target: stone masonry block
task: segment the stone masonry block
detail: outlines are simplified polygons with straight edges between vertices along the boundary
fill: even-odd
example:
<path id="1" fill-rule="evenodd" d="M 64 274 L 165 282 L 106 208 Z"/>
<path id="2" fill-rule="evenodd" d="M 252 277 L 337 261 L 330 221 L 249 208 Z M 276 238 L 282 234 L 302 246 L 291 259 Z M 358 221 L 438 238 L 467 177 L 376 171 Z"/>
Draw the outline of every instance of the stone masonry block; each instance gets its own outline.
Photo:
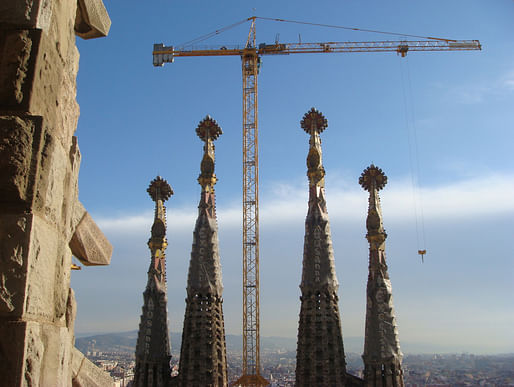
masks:
<path id="1" fill-rule="evenodd" d="M 52 21 L 47 30 L 17 28 L 11 29 L 0 28 L 0 111 L 21 112 L 28 114 L 44 116 L 47 126 L 57 132 L 64 133 L 62 142 L 65 147 L 70 141 L 77 124 L 79 112 L 78 104 L 75 99 L 76 93 L 76 77 L 78 69 L 79 54 L 75 44 L 75 35 L 70 33 L 67 27 L 73 27 L 73 23 L 62 23 L 67 19 L 74 20 L 77 6 L 76 1 L 58 1 L 54 0 Z"/>
<path id="2" fill-rule="evenodd" d="M 74 256 L 78 258 L 85 266 L 95 265 L 109 265 L 112 253 L 112 246 L 105 236 L 88 213 L 86 212 L 78 225 L 70 242 L 70 247 Z"/>
<path id="3" fill-rule="evenodd" d="M 113 380 L 108 374 L 97 367 L 82 354 L 77 348 L 73 348 L 72 357 L 72 387 L 109 387 L 114 386 Z"/>
<path id="4" fill-rule="evenodd" d="M 33 215 L 27 214 L 20 215 L 6 214 L 0 214 L 0 318 L 18 318 L 22 316 L 24 308 L 24 302 L 26 291 L 28 259 L 29 253 L 30 239 L 29 235 L 32 228 L 32 221 Z"/>
<path id="5" fill-rule="evenodd" d="M 51 130 L 52 134 L 65 148 L 69 146 L 78 121 L 79 109 L 76 99 L 76 79 L 79 61 L 79 54 L 75 44 L 75 36 L 67 27 L 73 28 L 73 24 L 69 21 L 75 19 L 77 1 L 54 1 L 52 24 L 41 38 L 38 57 L 34 73 L 34 79 L 30 107 L 30 113 L 44 116 L 46 124 Z"/>
<path id="6" fill-rule="evenodd" d="M 17 28 L 35 28 L 44 29 L 48 28 L 52 14 L 52 0 L 33 0 L 29 1 L 11 0 L 3 0 L 0 3 L 0 24 L 7 26 L 14 26 Z"/>
<path id="7" fill-rule="evenodd" d="M 2 360 L 0 363 L 1 386 L 25 386 L 29 387 L 52 386 L 64 387 L 70 385 L 71 375 L 71 367 L 67 366 L 71 363 L 71 356 L 70 335 L 65 327 L 58 327 L 52 324 L 48 324 L 31 321 L 0 321 L 0 334 L 2 338 L 0 342 L 0 355 Z"/>
<path id="8" fill-rule="evenodd" d="M 103 37 L 107 36 L 111 25 L 111 21 L 103 3 L 102 0 L 78 0 L 76 19 L 75 24 L 75 31 L 77 35 L 84 39 Z"/>
<path id="9" fill-rule="evenodd" d="M 17 110 L 28 111 L 32 90 L 36 61 L 38 54 L 41 35 L 41 30 L 0 30 L 0 109 L 5 110 Z"/>
<path id="10" fill-rule="evenodd" d="M 26 117 L 22 118 L 14 116 L 4 116 L 0 118 L 0 205 L 4 206 L 4 211 L 11 207 L 18 207 L 20 206 L 30 208 L 34 193 L 34 180 L 38 162 L 38 154 L 40 149 L 42 126 L 42 117 Z"/>
<path id="11" fill-rule="evenodd" d="M 33 215 L 32 228 L 28 259 L 28 274 L 24 318 L 49 322 L 60 325 L 65 326 L 65 315 L 68 299 L 70 280 L 71 252 L 67 244 L 56 227 L 38 215 Z"/>
<path id="12" fill-rule="evenodd" d="M 23 362 L 24 357 L 26 322 L 11 322 L 0 320 L 0 337 L 3 337 L 0 341 L 0 364 L 0 374 L 2 377 L 2 384 L 6 386 L 21 386 Z"/>
<path id="13" fill-rule="evenodd" d="M 71 337 L 66 327 L 59 327 L 52 324 L 42 323 L 34 323 L 39 329 L 35 330 L 34 342 L 40 340 L 44 348 L 44 356 L 41 362 L 41 367 L 39 383 L 33 385 L 36 386 L 60 386 L 65 387 L 69 386 L 72 375 L 70 364 L 71 364 L 72 354 Z M 27 346 L 27 354 L 30 355 L 30 346 Z"/>
<path id="14" fill-rule="evenodd" d="M 77 194 L 76 178 L 78 175 L 78 165 L 74 166 L 72 163 L 77 159 L 78 148 L 64 148 L 58 140 L 46 130 L 43 136 L 40 155 L 40 161 L 37 168 L 35 194 L 33 207 L 33 211 L 42 215 L 50 222 L 57 225 L 65 238 L 67 234 L 67 228 L 69 224 Z"/>
<path id="15" fill-rule="evenodd" d="M 81 157 L 76 138 L 71 136 L 71 144 L 66 149 L 56 136 L 52 136 L 41 117 L 35 116 L 18 117 L 14 116 L 0 116 L 0 207 L 6 212 L 24 211 L 32 207 L 33 211 L 44 215 L 49 221 L 61 226 L 62 235 L 69 241 L 73 231 L 70 227 L 75 204 L 78 203 L 78 176 Z"/>

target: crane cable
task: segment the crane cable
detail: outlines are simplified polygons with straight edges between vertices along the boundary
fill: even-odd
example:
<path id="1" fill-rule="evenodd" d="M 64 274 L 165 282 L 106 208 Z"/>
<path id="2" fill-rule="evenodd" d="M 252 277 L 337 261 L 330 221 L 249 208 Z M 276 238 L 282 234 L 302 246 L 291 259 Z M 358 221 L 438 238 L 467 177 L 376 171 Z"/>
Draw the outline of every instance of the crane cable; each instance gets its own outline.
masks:
<path id="1" fill-rule="evenodd" d="M 206 34 L 194 39 L 178 45 L 178 47 L 183 47 L 192 46 L 193 44 L 201 42 L 221 33 L 233 28 L 246 22 L 250 20 L 251 19 L 247 18 L 240 21 L 230 25 L 223 27 L 219 29 Z"/>
<path id="2" fill-rule="evenodd" d="M 418 139 L 414 115 L 414 110 L 412 86 L 409 64 L 407 58 L 401 58 L 406 61 L 405 66 L 401 65 L 402 90 L 405 108 L 405 117 L 409 151 L 409 156 L 413 203 L 414 205 L 414 212 L 416 227 L 416 234 L 418 250 L 418 254 L 421 255 L 422 263 L 424 260 L 424 254 L 426 254 L 426 241 L 423 206 L 422 192 L 419 186 L 420 165 L 419 160 L 419 154 Z"/>
<path id="3" fill-rule="evenodd" d="M 290 20 L 274 18 L 260 17 L 254 17 L 257 19 L 282 22 L 298 24 L 317 26 L 324 27 L 356 31 L 365 32 L 369 32 L 373 33 L 409 37 L 426 39 L 444 41 L 456 41 L 453 39 L 440 38 L 434 37 L 430 37 L 408 34 L 375 30 L 352 27 L 334 25 L 315 23 L 299 21 Z"/>
<path id="4" fill-rule="evenodd" d="M 247 18 L 227 26 L 221 28 L 184 43 L 177 45 L 177 47 L 187 47 L 206 40 L 221 33 L 233 28 L 253 19 L 281 22 L 306 25 L 339 29 L 363 32 L 367 32 L 388 35 L 392 35 L 406 37 L 425 39 L 450 42 L 454 42 L 454 39 L 441 38 L 399 33 L 385 31 L 366 29 L 344 26 L 316 23 L 275 18 L 254 16 L 254 17 Z"/>

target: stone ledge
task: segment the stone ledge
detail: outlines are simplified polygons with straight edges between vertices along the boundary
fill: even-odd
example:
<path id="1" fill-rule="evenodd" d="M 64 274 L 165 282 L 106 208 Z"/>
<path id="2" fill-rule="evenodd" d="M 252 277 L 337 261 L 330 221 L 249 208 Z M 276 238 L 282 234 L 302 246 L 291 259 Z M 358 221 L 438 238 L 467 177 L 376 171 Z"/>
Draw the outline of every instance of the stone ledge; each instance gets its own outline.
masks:
<path id="1" fill-rule="evenodd" d="M 84 39 L 89 39 L 103 37 L 107 36 L 111 25 L 111 21 L 103 3 L 102 0 L 78 0 L 77 9 L 77 13 L 75 23 L 75 33 L 80 37 Z"/>
<path id="2" fill-rule="evenodd" d="M 90 213 L 85 212 L 74 233 L 69 245 L 72 251 L 72 254 L 82 262 L 85 266 L 104 265 L 109 265 L 112 253 L 112 246 L 103 233 L 96 224 L 89 214 Z"/>
<path id="3" fill-rule="evenodd" d="M 97 367 L 80 352 L 77 348 L 73 348 L 72 353 L 72 387 L 108 387 L 114 385 L 112 378 L 108 374 Z"/>

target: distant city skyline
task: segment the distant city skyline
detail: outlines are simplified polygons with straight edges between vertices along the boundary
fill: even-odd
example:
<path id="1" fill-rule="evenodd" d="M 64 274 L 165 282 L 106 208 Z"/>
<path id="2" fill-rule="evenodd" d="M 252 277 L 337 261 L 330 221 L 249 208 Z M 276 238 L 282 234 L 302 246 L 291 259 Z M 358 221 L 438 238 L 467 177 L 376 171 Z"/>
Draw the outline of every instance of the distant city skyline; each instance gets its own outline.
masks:
<path id="1" fill-rule="evenodd" d="M 409 53 L 405 59 L 387 53 L 281 56 L 264 58 L 259 79 L 261 246 L 261 336 L 297 336 L 304 223 L 307 207 L 306 157 L 309 144 L 298 122 L 312 106 L 320 110 L 329 122 L 323 137 L 323 158 L 327 174 L 326 191 L 338 280 L 343 337 L 363 337 L 368 254 L 365 236 L 367 196 L 358 185 L 359 174 L 372 162 L 384 170 L 390 181 L 381 194 L 389 269 L 401 343 L 425 343 L 454 352 L 495 353 L 514 352 L 514 331 L 512 221 L 514 213 L 514 162 L 512 158 L 514 89 L 513 1 L 437 1 L 416 4 L 403 0 L 392 5 L 373 0 L 367 5 L 346 2 L 314 5 L 302 0 L 293 8 L 268 0 L 257 5 L 257 15 L 456 39 L 480 39 L 483 52 Z M 193 5 L 159 1 L 152 5 L 130 2 L 106 4 L 113 22 L 109 38 L 95 42 L 77 41 L 81 55 L 77 96 L 81 109 L 78 132 L 82 161 L 79 179 L 80 198 L 115 247 L 110 267 L 86 267 L 71 274 L 78 303 L 76 332 L 117 332 L 137 329 L 150 257 L 147 246 L 154 209 L 145 189 L 157 174 L 168 180 L 176 193 L 167 203 L 168 230 L 167 271 L 170 325 L 175 333 L 182 330 L 186 281 L 199 188 L 197 182 L 201 152 L 194 129 L 208 113 L 221 125 L 225 135 L 216 143 L 217 205 L 226 334 L 241 334 L 242 307 L 241 218 L 241 71 L 239 58 L 180 58 L 162 68 L 152 67 L 152 43 L 177 44 L 251 16 L 252 6 L 229 0 L 225 8 L 203 0 Z M 384 36 L 265 22 L 257 25 L 258 42 L 289 41 L 309 41 L 382 40 Z M 247 24 L 204 43 L 223 45 L 246 40 Z M 424 264 L 416 252 L 419 248 L 427 248 Z"/>

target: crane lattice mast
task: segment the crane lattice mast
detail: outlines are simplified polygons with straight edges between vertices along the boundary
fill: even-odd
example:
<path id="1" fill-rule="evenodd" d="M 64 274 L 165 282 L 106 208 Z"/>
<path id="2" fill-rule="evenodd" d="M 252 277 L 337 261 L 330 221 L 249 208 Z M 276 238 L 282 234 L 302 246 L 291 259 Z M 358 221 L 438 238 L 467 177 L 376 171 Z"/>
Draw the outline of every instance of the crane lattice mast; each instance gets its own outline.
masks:
<path id="1" fill-rule="evenodd" d="M 259 236 L 258 165 L 258 96 L 257 92 L 259 57 L 256 51 L 255 18 L 251 24 L 250 31 L 245 49 L 242 56 L 243 94 L 243 374 L 238 383 L 244 386 L 251 385 L 268 385 L 267 381 L 260 376 L 259 297 Z"/>
<path id="2" fill-rule="evenodd" d="M 258 177 L 258 96 L 257 79 L 261 55 L 284 55 L 306 53 L 341 53 L 364 52 L 395 52 L 403 57 L 410 51 L 449 51 L 482 50 L 479 40 L 459 40 L 436 38 L 427 38 L 418 40 L 336 42 L 292 43 L 256 44 L 256 31 L 255 22 L 258 17 L 253 16 L 243 21 L 252 22 L 245 46 L 225 46 L 196 48 L 192 46 L 177 48 L 154 43 L 153 58 L 153 66 L 161 66 L 165 63 L 171 63 L 179 57 L 236 56 L 240 56 L 242 61 L 243 97 L 243 368 L 243 374 L 234 385 L 249 387 L 265 386 L 269 384 L 260 374 L 259 327 L 259 222 Z"/>

